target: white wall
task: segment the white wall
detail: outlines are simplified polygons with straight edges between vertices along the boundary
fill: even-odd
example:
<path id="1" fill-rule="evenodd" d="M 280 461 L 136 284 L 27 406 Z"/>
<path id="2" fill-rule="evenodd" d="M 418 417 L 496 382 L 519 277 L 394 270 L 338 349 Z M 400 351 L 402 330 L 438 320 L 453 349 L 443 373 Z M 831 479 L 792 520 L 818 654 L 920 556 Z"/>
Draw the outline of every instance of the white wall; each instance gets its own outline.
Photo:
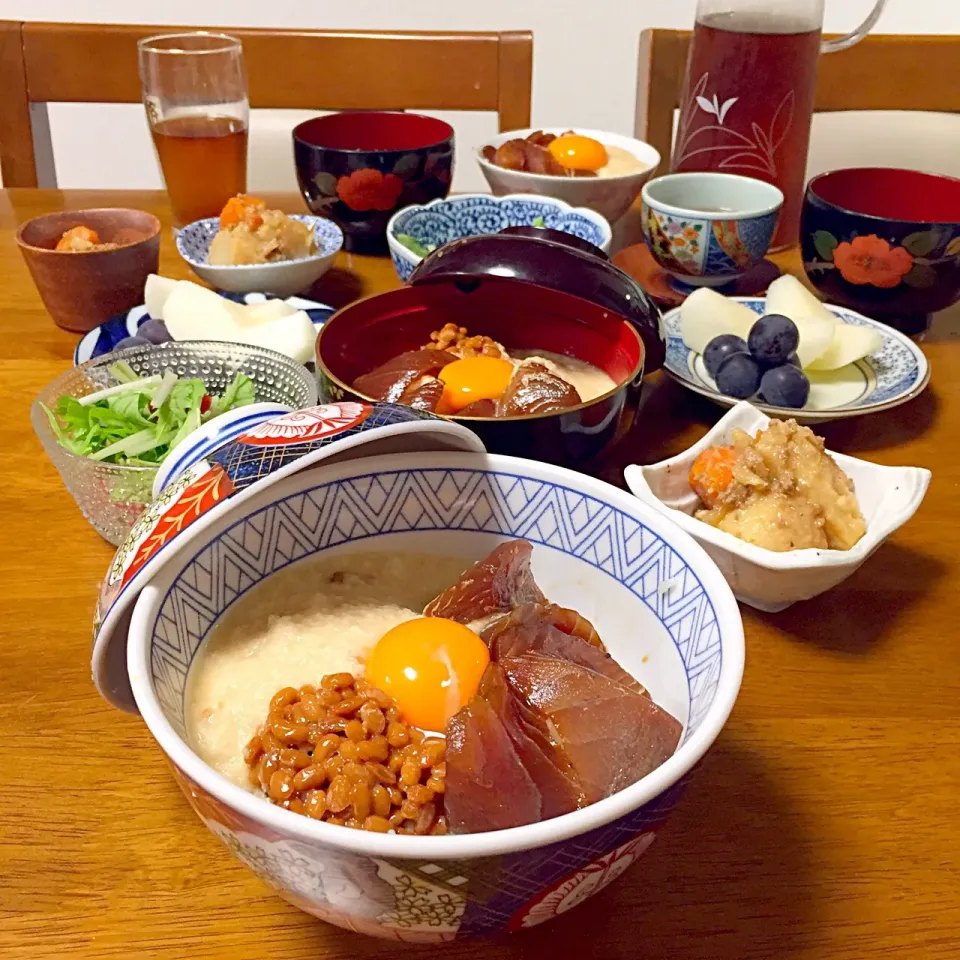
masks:
<path id="1" fill-rule="evenodd" d="M 137 0 L 0 0 L 0 18 L 9 19 L 289 27 L 295 28 L 533 30 L 535 38 L 533 123 L 579 125 L 632 134 L 633 128 L 638 36 L 648 26 L 683 28 L 692 25 L 696 0 L 450 0 L 445 5 L 432 0 L 330 2 L 302 0 Z M 53 105 L 50 110 L 59 184 L 63 187 L 114 186 L 123 188 L 161 185 L 141 108 L 134 105 Z M 817 118 L 810 166 L 813 171 L 867 160 L 960 174 L 960 118 L 879 115 L 853 124 L 848 114 Z M 251 189 L 295 188 L 289 152 L 289 130 L 296 118 L 279 111 L 259 111 L 251 123 Z M 890 0 L 877 29 L 881 32 L 960 33 L 960 5 L 953 0 Z M 444 114 L 456 127 L 462 157 L 495 130 L 494 115 Z M 873 0 L 827 0 L 826 31 L 851 29 L 871 8 Z M 474 165 L 464 158 L 455 176 L 455 190 L 481 189 L 484 183 Z"/>

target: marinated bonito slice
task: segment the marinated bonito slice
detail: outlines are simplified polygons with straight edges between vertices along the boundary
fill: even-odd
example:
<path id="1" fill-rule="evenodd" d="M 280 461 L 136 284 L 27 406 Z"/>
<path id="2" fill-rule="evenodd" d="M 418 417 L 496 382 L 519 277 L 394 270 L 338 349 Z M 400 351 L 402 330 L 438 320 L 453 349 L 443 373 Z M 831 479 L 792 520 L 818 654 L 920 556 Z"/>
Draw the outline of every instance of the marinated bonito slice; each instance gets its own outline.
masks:
<path id="1" fill-rule="evenodd" d="M 579 405 L 582 401 L 578 392 L 569 382 L 557 376 L 540 363 L 523 363 L 516 371 L 500 400 L 498 407 L 500 416 L 511 416 L 550 413 Z"/>
<path id="2" fill-rule="evenodd" d="M 527 653 L 516 657 L 506 657 L 499 661 L 510 685 L 543 720 L 551 730 L 551 739 L 564 754 L 576 774 L 587 803 L 597 802 L 644 777 L 672 755 L 678 744 L 682 729 L 680 723 L 648 697 L 577 663 L 538 653 Z"/>
<path id="3" fill-rule="evenodd" d="M 591 622 L 574 610 L 550 603 L 545 604 L 521 605 L 517 607 L 505 618 L 488 627 L 482 635 L 488 646 L 496 633 L 505 630 L 510 626 L 534 620 L 544 621 L 564 633 L 578 637 L 593 646 L 606 650 L 600 637 Z"/>
<path id="4" fill-rule="evenodd" d="M 535 653 L 568 661 L 591 670 L 636 693 L 646 695 L 644 687 L 600 646 L 593 645 L 578 635 L 565 632 L 556 626 L 556 621 L 551 618 L 551 605 L 544 606 L 529 604 L 518 607 L 483 633 L 483 638 L 490 648 L 491 659 L 495 662 L 529 653 Z M 575 613 L 561 608 L 554 608 L 564 613 Z"/>
<path id="5" fill-rule="evenodd" d="M 408 387 L 425 377 L 435 377 L 441 368 L 456 360 L 456 357 L 441 350 L 422 349 L 407 352 L 397 355 L 369 372 L 356 378 L 353 383 L 354 389 L 374 399 L 389 402 L 398 402 Z"/>
<path id="6" fill-rule="evenodd" d="M 484 697 L 478 694 L 449 721 L 446 732 L 446 789 L 444 801 L 448 827 L 454 834 L 502 829 L 537 822 L 542 817 L 543 797 L 527 771 L 496 710 Z"/>
<path id="7" fill-rule="evenodd" d="M 424 616 L 444 617 L 465 624 L 471 624 L 496 614 L 502 614 L 523 603 L 546 603 L 546 599 L 535 582 L 530 566 L 532 546 L 528 541 L 520 539 L 501 543 L 484 559 L 467 570 L 458 581 L 429 603 L 424 610 Z"/>
<path id="8" fill-rule="evenodd" d="M 475 401 L 460 409 L 457 413 L 457 417 L 493 417 L 497 416 L 497 406 L 495 400 L 485 399 Z"/>
<path id="9" fill-rule="evenodd" d="M 575 772 L 562 752 L 556 749 L 551 740 L 548 728 L 538 713 L 527 705 L 511 688 L 501 667 L 492 662 L 486 670 L 479 689 L 479 695 L 484 697 L 498 715 L 522 763 L 540 792 L 542 801 L 540 819 L 547 819 L 570 812 L 585 804 L 585 799 Z"/>
<path id="10" fill-rule="evenodd" d="M 411 383 L 403 392 L 397 402 L 417 410 L 432 412 L 436 410 L 443 395 L 444 385 L 442 381 L 432 376 L 425 376 Z"/>

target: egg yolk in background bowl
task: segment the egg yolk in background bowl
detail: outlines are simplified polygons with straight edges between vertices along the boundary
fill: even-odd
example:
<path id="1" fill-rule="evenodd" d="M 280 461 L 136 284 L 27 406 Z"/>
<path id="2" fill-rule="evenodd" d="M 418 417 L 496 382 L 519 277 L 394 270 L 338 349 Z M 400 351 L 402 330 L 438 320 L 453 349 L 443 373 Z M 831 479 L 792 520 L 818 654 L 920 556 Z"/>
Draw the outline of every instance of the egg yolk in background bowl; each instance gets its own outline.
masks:
<path id="1" fill-rule="evenodd" d="M 391 628 L 375 645 L 365 665 L 365 678 L 395 700 L 404 721 L 423 730 L 442 733 L 451 717 L 474 696 L 489 661 L 488 647 L 475 632 L 455 621 L 438 617 L 420 617 Z"/>
<path id="2" fill-rule="evenodd" d="M 547 148 L 554 158 L 563 166 L 568 169 L 586 171 L 595 171 L 605 166 L 608 161 L 607 151 L 603 144 L 598 141 L 588 137 L 570 134 L 558 137 L 549 143 Z"/>
<path id="3" fill-rule="evenodd" d="M 507 360 L 495 357 L 478 356 L 460 359 L 446 365 L 439 372 L 438 377 L 444 383 L 443 402 L 445 408 L 455 413 L 477 400 L 496 400 L 503 394 L 509 384 L 514 372 L 514 366 Z"/>

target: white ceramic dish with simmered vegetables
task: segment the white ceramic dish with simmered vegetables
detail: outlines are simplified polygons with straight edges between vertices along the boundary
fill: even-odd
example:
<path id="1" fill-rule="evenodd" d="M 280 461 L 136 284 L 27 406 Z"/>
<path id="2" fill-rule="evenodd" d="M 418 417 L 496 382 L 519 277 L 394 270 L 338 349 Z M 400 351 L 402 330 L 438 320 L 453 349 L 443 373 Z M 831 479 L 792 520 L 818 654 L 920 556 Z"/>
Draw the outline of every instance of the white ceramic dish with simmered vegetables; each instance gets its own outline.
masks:
<path id="1" fill-rule="evenodd" d="M 596 876 L 617 877 L 646 850 L 696 765 L 723 727 L 739 690 L 744 658 L 742 623 L 734 597 L 714 564 L 684 531 L 628 494 L 582 474 L 532 461 L 480 453 L 420 452 L 325 464 L 323 470 L 304 470 L 250 490 L 194 522 L 143 590 L 132 612 L 127 645 L 127 669 L 136 704 L 195 812 L 231 852 L 300 909 L 347 929 L 399 941 L 440 942 L 532 926 L 560 914 L 603 887 Z M 348 829 L 283 809 L 223 778 L 191 749 L 184 719 L 185 692 L 201 643 L 239 595 L 223 583 L 229 571 L 243 570 L 243 592 L 295 561 L 367 551 L 401 551 L 482 560 L 496 544 L 521 536 L 533 542 L 532 571 L 545 595 L 590 617 L 611 652 L 684 727 L 675 754 L 641 780 L 590 806 L 545 821 L 491 832 L 442 836 L 413 836 Z"/>
<path id="2" fill-rule="evenodd" d="M 748 543 L 693 517 L 700 504 L 699 498 L 690 487 L 688 476 L 693 462 L 704 449 L 730 443 L 735 427 L 751 435 L 767 427 L 771 418 L 744 400 L 731 409 L 700 442 L 673 458 L 646 466 L 630 465 L 625 469 L 625 480 L 632 494 L 670 519 L 695 538 L 716 563 L 739 600 L 758 609 L 773 612 L 818 595 L 841 583 L 863 564 L 886 539 L 913 516 L 923 499 L 932 477 L 929 470 L 913 467 L 890 467 L 827 451 L 854 483 L 856 496 L 866 524 L 866 534 L 850 550 L 812 549 L 776 552 Z"/>

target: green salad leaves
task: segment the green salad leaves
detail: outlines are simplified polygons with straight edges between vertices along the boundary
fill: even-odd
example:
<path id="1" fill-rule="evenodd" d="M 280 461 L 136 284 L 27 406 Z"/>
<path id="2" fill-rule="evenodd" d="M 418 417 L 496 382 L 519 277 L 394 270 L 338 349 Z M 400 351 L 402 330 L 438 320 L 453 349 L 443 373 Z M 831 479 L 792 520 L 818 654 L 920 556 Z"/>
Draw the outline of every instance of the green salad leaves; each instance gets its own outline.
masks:
<path id="1" fill-rule="evenodd" d="M 255 402 L 255 389 L 253 380 L 239 372 L 220 397 L 211 397 L 201 378 L 180 379 L 170 370 L 161 375 L 141 378 L 122 360 L 108 368 L 119 384 L 80 398 L 62 395 L 53 410 L 44 408 L 58 442 L 72 453 L 107 463 L 135 466 L 153 467 L 161 463 L 168 453 L 203 423 L 222 413 Z"/>

